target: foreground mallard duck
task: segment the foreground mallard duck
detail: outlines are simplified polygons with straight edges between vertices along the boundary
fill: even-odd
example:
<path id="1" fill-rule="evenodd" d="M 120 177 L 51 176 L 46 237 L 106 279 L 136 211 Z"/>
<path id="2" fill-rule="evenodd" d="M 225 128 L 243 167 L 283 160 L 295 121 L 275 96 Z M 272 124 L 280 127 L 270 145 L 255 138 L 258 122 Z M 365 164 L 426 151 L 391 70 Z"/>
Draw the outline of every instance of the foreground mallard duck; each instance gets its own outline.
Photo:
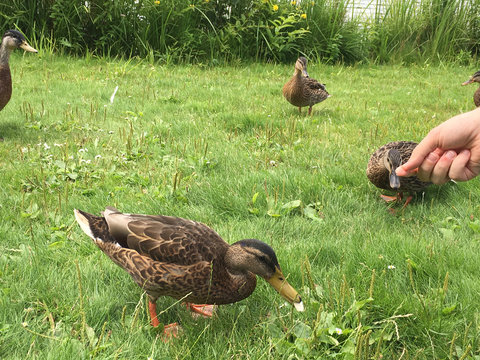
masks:
<path id="1" fill-rule="evenodd" d="M 37 50 L 30 46 L 26 41 L 24 36 L 19 32 L 15 30 L 7 30 L 3 36 L 0 48 L 0 110 L 2 110 L 10 100 L 12 92 L 12 86 L 11 73 L 9 65 L 10 52 L 17 48 L 21 48 L 26 51 L 31 52 L 37 52 Z"/>
<path id="2" fill-rule="evenodd" d="M 402 192 L 408 192 L 413 193 L 420 192 L 432 183 L 419 180 L 416 176 L 408 177 L 401 177 L 397 176 L 395 171 L 399 166 L 404 164 L 410 157 L 414 148 L 417 146 L 417 143 L 408 141 L 398 141 L 396 142 L 391 142 L 381 147 L 373 153 L 368 163 L 366 172 L 368 178 L 376 187 L 387 190 L 393 190 L 400 193 L 395 197 L 380 195 L 384 200 L 389 201 L 400 199 Z M 412 198 L 410 195 L 404 206 L 408 204 Z"/>
<path id="3" fill-rule="evenodd" d="M 480 83 L 480 71 L 478 71 L 474 73 L 470 79 L 463 83 L 461 84 L 464 86 L 475 82 Z M 479 107 L 480 105 L 480 85 L 479 87 L 474 94 L 474 102 L 477 107 Z"/>
<path id="4" fill-rule="evenodd" d="M 312 106 L 327 99 L 331 95 L 326 91 L 325 84 L 320 83 L 316 80 L 309 77 L 307 70 L 307 59 L 304 57 L 299 57 L 295 64 L 295 71 L 293 77 L 283 86 L 283 95 L 291 104 L 298 107 L 301 113 L 301 107 L 309 106 L 308 114 L 311 115 L 312 110 Z"/>
<path id="5" fill-rule="evenodd" d="M 256 275 L 263 277 L 290 303 L 299 311 L 303 311 L 303 302 L 296 290 L 287 282 L 281 270 L 274 251 L 270 246 L 258 240 L 252 239 L 241 240 L 231 245 L 227 243 L 212 229 L 201 223 L 181 218 L 166 216 L 124 214 L 111 207 L 107 207 L 102 218 L 79 210 L 74 210 L 76 219 L 83 231 L 92 238 L 98 247 L 118 265 L 128 272 L 136 283 L 148 293 L 151 324 L 156 327 L 159 323 L 156 313 L 156 299 L 161 296 L 168 296 L 189 302 L 220 305 L 237 302 L 248 297 L 256 287 Z M 207 305 L 192 305 L 191 309 L 205 308 Z M 208 312 L 203 315 L 212 315 Z"/>

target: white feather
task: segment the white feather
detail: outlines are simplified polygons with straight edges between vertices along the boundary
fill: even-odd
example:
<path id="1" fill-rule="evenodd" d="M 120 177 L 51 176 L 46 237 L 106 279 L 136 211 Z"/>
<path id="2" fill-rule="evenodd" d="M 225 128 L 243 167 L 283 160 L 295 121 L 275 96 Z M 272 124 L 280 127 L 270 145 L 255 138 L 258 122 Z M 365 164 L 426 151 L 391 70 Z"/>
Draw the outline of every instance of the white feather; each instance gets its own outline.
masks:
<path id="1" fill-rule="evenodd" d="M 118 90 L 119 86 L 117 85 L 115 88 L 113 93 L 110 98 L 110 103 L 112 103 L 113 104 L 117 90 Z"/>
<path id="2" fill-rule="evenodd" d="M 91 230 L 88 222 L 86 218 L 76 209 L 74 209 L 74 211 L 75 217 L 78 223 L 85 234 L 86 234 L 95 241 L 95 240 L 99 239 L 97 237 L 96 239 Z"/>

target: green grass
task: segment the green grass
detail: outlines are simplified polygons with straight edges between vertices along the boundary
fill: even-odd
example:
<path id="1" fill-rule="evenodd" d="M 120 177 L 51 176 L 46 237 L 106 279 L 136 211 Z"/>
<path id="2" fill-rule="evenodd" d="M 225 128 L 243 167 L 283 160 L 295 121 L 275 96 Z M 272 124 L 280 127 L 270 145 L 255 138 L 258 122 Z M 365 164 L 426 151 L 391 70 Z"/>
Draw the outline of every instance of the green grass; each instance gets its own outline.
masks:
<path id="1" fill-rule="evenodd" d="M 456 114 L 473 108 L 473 87 L 460 87 L 475 68 L 374 66 L 353 67 L 310 65 L 310 75 L 326 83 L 332 97 L 315 107 L 311 118 L 283 100 L 280 89 L 292 72 L 293 66 L 259 65 L 211 68 L 195 66 L 162 67 L 144 62 L 70 59 L 16 54 L 11 58 L 14 86 L 13 99 L 0 114 L 0 219 L 0 359 L 69 359 L 80 358 L 119 359 L 233 359 L 329 358 L 352 358 L 458 359 L 468 352 L 480 357 L 480 270 L 477 259 L 480 248 L 480 193 L 478 181 L 431 187 L 404 210 L 392 215 L 366 178 L 364 169 L 372 151 L 392 140 L 420 140 L 431 127 Z M 73 218 L 74 207 L 97 214 L 109 204 L 123 211 L 182 216 L 207 223 L 229 243 L 245 238 L 258 238 L 271 244 L 290 283 L 302 294 L 307 311 L 295 313 L 262 278 L 252 296 L 239 303 L 220 307 L 217 318 L 195 320 L 171 298 L 157 301 L 163 323 L 181 320 L 184 332 L 180 339 L 164 344 L 156 331 L 149 326 L 145 296 L 124 271 L 112 263 L 80 230 Z M 116 85 L 119 89 L 112 105 L 109 100 Z"/>

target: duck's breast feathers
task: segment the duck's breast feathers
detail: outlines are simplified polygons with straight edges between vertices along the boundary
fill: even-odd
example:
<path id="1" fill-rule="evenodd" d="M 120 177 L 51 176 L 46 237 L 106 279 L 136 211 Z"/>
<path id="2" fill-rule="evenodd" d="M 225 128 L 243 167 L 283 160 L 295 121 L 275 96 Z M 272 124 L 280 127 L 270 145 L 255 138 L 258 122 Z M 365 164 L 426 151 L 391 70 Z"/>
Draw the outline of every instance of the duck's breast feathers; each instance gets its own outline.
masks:
<path id="1" fill-rule="evenodd" d="M 104 213 L 105 218 L 110 228 L 110 232 L 121 246 L 135 250 L 141 254 L 147 256 L 156 261 L 169 262 L 185 265 L 193 264 L 199 261 L 210 261 L 223 256 L 228 246 L 214 230 L 201 223 L 177 217 L 147 215 L 125 214 L 107 209 Z"/>

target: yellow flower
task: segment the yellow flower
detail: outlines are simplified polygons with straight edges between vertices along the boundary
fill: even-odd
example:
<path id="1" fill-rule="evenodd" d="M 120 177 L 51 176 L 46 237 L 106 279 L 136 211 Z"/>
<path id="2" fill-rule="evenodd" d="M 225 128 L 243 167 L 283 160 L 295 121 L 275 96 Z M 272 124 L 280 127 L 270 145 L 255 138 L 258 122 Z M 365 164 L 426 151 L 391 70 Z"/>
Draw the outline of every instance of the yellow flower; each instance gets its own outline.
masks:
<path id="1" fill-rule="evenodd" d="M 277 5 L 273 5 L 273 11 L 277 11 L 279 8 L 279 6 Z"/>
<path id="2" fill-rule="evenodd" d="M 291 5 L 296 5 L 296 1 L 294 0 L 292 2 L 291 0 Z"/>
<path id="3" fill-rule="evenodd" d="M 209 3 L 210 0 L 205 0 L 206 3 Z"/>
<path id="4" fill-rule="evenodd" d="M 307 17 L 307 15 L 308 14 L 305 13 L 301 14 L 301 18 L 304 19 L 308 18 Z"/>
<path id="5" fill-rule="evenodd" d="M 312 0 L 311 5 L 314 6 L 315 4 L 314 0 L 313 2 Z"/>
<path id="6" fill-rule="evenodd" d="M 157 5 L 161 4 L 160 3 L 160 1 L 159 2 L 158 0 L 153 2 Z"/>

